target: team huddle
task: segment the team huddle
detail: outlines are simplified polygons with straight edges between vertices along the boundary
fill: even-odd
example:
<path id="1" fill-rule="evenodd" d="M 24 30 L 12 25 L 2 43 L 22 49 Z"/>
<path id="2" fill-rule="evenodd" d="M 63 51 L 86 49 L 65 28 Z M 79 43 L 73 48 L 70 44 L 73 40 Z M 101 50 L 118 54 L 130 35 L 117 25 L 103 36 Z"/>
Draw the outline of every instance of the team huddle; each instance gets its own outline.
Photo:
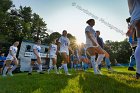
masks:
<path id="1" fill-rule="evenodd" d="M 82 68 L 85 72 L 90 66 L 89 67 L 90 63 L 93 69 L 95 75 L 96 74 L 102 74 L 101 71 L 101 63 L 103 60 L 103 58 L 105 58 L 106 66 L 109 69 L 107 70 L 112 70 L 110 60 L 109 58 L 110 56 L 108 52 L 104 50 L 104 44 L 102 38 L 99 37 L 100 33 L 100 31 L 96 31 L 92 28 L 95 24 L 95 20 L 94 19 L 90 19 L 85 22 L 89 25 L 85 28 L 85 31 L 86 43 L 81 46 L 80 49 L 78 46 L 77 48 L 73 50 L 70 46 L 70 41 L 67 37 L 67 31 L 65 30 L 63 30 L 61 37 L 58 39 L 53 41 L 49 48 L 49 55 L 45 56 L 48 58 L 48 57 L 52 60 L 52 64 L 49 66 L 48 73 L 50 73 L 50 70 L 54 69 L 56 74 L 59 74 L 59 71 L 57 69 L 57 56 L 58 52 L 61 56 L 62 58 L 62 65 L 58 68 L 59 70 L 63 68 L 66 75 L 71 75 L 68 70 L 68 66 L 67 65 L 69 62 L 69 55 L 71 60 L 71 68 L 75 67 L 74 68 L 75 70 L 80 69 Z M 140 0 L 128 0 L 129 11 L 131 16 L 131 18 L 127 19 L 129 26 L 127 34 L 131 39 L 130 41 L 131 45 L 134 49 L 135 50 L 131 58 L 136 60 L 136 77 L 137 79 L 140 78 L 140 56 L 139 58 L 140 50 Z M 5 77 L 8 75 L 13 76 L 12 72 L 16 69 L 18 65 L 18 61 L 16 57 L 17 51 L 17 47 L 19 44 L 19 42 L 17 41 L 10 47 L 9 52 L 9 53 L 4 64 L 3 70 L 2 72 L 2 76 Z M 34 63 L 37 62 L 37 67 L 38 65 L 39 71 L 38 69 L 39 74 L 44 74 L 43 70 L 42 69 L 42 64 L 40 55 L 41 47 L 40 48 L 41 41 L 39 40 L 37 40 L 35 45 L 33 47 L 33 54 L 31 58 L 31 62 L 29 70 L 28 75 L 32 75 L 32 71 Z M 137 37 L 136 43 L 134 38 L 134 40 L 132 40 L 132 37 L 135 35 L 136 38 Z M 133 69 L 130 63 L 130 65 L 129 69 L 132 70 Z M 14 66 L 11 67 L 11 63 L 14 63 Z M 68 52 L 70 51 L 71 53 Z M 97 60 L 96 58 L 97 56 Z"/>

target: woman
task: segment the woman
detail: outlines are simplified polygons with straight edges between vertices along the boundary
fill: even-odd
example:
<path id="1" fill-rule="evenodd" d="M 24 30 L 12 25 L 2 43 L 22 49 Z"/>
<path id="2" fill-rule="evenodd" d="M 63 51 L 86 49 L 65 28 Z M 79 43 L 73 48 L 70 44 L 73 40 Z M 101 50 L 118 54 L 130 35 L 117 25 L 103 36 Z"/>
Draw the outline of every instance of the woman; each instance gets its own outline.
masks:
<path id="1" fill-rule="evenodd" d="M 17 68 L 18 64 L 18 61 L 16 57 L 17 51 L 18 50 L 17 46 L 19 45 L 19 41 L 15 41 L 17 42 L 13 42 L 15 43 L 11 46 L 10 47 L 8 55 L 5 62 L 5 66 L 3 72 L 3 77 L 7 76 L 6 75 L 7 70 L 11 67 L 10 65 L 13 61 L 14 65 L 12 68 L 12 69 L 9 70 L 8 73 L 10 76 L 13 76 L 12 71 L 13 71 Z"/>
<path id="2" fill-rule="evenodd" d="M 98 69 L 98 64 L 100 64 L 104 57 L 104 53 L 103 50 L 99 45 L 96 38 L 96 32 L 93 28 L 93 27 L 95 24 L 95 20 L 93 19 L 89 19 L 86 23 L 89 25 L 85 28 L 86 42 L 86 48 L 90 55 L 92 67 L 93 67 L 95 75 L 96 74 L 101 74 L 99 70 Z M 95 63 L 95 53 L 98 53 L 98 57 Z"/>
<path id="3" fill-rule="evenodd" d="M 139 79 L 140 77 L 140 0 L 128 0 L 128 5 L 131 18 L 130 25 L 130 29 L 132 33 L 134 27 L 136 30 L 137 36 L 137 40 L 138 44 L 137 42 L 137 47 L 135 51 L 135 55 L 134 53 L 136 61 L 136 78 Z"/>
<path id="4" fill-rule="evenodd" d="M 56 43 L 55 39 L 54 42 L 50 45 L 49 50 L 49 56 L 51 61 L 52 59 L 53 65 L 52 64 L 48 70 L 48 75 L 50 71 L 50 70 L 54 68 L 54 69 L 57 75 L 58 74 L 59 74 L 57 70 L 57 65 L 56 67 L 57 60 L 56 62 L 57 58 L 57 55 L 56 57 L 57 51 L 57 45 L 54 43 Z"/>
<path id="5" fill-rule="evenodd" d="M 32 74 L 32 69 L 35 62 L 37 61 L 38 65 L 37 63 L 39 70 L 37 71 L 41 74 L 45 74 L 42 72 L 42 64 L 40 54 L 41 49 L 40 44 L 41 44 L 41 40 L 37 40 L 35 45 L 33 47 L 33 54 L 31 58 L 31 62 L 30 67 L 28 74 L 28 75 L 32 75 L 31 72 Z"/>
<path id="6" fill-rule="evenodd" d="M 72 74 L 69 74 L 67 64 L 69 61 L 69 50 L 71 50 L 72 51 L 70 47 L 68 46 L 70 46 L 70 42 L 68 38 L 67 37 L 67 32 L 65 29 L 62 33 L 62 36 L 59 38 L 58 43 L 59 41 L 58 47 L 59 47 L 62 58 L 63 63 L 62 66 L 64 69 L 66 75 L 70 75 Z"/>

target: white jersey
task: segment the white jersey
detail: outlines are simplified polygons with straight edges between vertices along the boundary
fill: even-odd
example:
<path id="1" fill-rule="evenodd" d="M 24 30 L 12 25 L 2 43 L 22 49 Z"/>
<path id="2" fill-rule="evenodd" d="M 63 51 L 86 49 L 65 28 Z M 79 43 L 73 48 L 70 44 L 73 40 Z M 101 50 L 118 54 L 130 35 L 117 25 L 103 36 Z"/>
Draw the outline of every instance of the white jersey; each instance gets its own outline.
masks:
<path id="1" fill-rule="evenodd" d="M 33 50 L 36 50 L 38 55 L 39 55 L 40 58 L 40 54 L 41 48 L 39 45 L 34 45 L 33 48 Z M 34 52 L 33 51 L 32 59 L 37 59 L 37 58 Z"/>
<path id="2" fill-rule="evenodd" d="M 90 32 L 92 38 L 97 41 L 96 36 L 96 32 L 91 26 L 87 26 L 85 29 L 85 33 L 88 32 Z M 86 48 L 90 47 L 94 47 L 91 40 L 88 38 L 87 33 L 86 36 Z"/>
<path id="3" fill-rule="evenodd" d="M 6 59 L 9 60 L 13 60 L 13 57 L 14 56 L 16 56 L 17 52 L 17 47 L 13 46 L 11 46 L 9 50 L 10 51 L 11 51 L 13 55 L 12 57 L 11 53 L 9 51 L 8 55 Z"/>
<path id="4" fill-rule="evenodd" d="M 69 48 L 68 50 L 70 43 L 70 42 L 68 38 L 63 36 L 60 37 L 58 42 L 62 43 L 60 45 L 60 52 L 66 52 L 68 56 L 69 54 Z"/>
<path id="5" fill-rule="evenodd" d="M 128 0 L 128 4 L 129 10 L 131 17 L 131 24 L 133 24 L 136 20 L 140 20 L 140 0 Z"/>
<path id="6" fill-rule="evenodd" d="M 52 58 L 56 57 L 57 47 L 57 45 L 53 44 L 51 44 L 50 47 L 50 54 L 49 52 L 50 58 Z"/>

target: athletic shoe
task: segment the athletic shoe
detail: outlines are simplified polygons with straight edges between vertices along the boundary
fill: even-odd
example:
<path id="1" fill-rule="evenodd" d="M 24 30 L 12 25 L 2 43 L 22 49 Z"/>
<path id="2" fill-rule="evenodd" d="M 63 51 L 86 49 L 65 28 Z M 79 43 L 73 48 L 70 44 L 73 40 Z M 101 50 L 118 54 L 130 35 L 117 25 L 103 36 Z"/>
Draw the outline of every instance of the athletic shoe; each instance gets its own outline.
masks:
<path id="1" fill-rule="evenodd" d="M 67 72 L 66 75 L 70 76 L 71 74 Z"/>
<path id="2" fill-rule="evenodd" d="M 28 75 L 32 75 L 32 73 L 28 73 Z"/>
<path id="3" fill-rule="evenodd" d="M 47 70 L 48 74 L 50 73 L 49 69 Z"/>
<path id="4" fill-rule="evenodd" d="M 101 71 L 98 69 L 96 70 L 98 71 L 93 73 L 96 74 L 102 75 Z"/>
<path id="5" fill-rule="evenodd" d="M 9 77 L 10 76 L 13 76 L 12 72 L 8 72 Z"/>
<path id="6" fill-rule="evenodd" d="M 2 77 L 7 77 L 7 75 L 5 74 L 3 74 Z"/>
<path id="7" fill-rule="evenodd" d="M 136 73 L 136 79 L 139 79 L 140 78 L 140 74 L 138 73 Z"/>
<path id="8" fill-rule="evenodd" d="M 133 67 L 129 67 L 128 70 L 131 71 L 136 71 Z"/>
<path id="9" fill-rule="evenodd" d="M 58 72 L 56 72 L 56 74 L 61 74 Z"/>
<path id="10" fill-rule="evenodd" d="M 39 72 L 39 74 L 44 74 L 44 72 Z"/>

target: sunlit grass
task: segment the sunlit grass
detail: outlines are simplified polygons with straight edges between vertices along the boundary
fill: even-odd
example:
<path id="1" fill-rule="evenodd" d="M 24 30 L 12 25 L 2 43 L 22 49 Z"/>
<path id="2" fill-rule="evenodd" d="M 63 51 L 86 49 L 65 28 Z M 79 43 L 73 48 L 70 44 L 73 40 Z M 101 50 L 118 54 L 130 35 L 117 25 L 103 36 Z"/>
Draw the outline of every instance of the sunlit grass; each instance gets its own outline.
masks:
<path id="1" fill-rule="evenodd" d="M 70 76 L 66 76 L 65 74 L 61 74 L 57 75 L 53 72 L 52 72 L 49 74 L 45 73 L 44 75 L 41 75 L 35 72 L 34 72 L 32 76 L 28 76 L 27 73 L 20 73 L 16 74 L 12 77 L 10 77 L 2 78 L 0 75 L 0 93 L 139 93 L 140 91 L 140 80 L 137 80 L 134 78 L 135 72 L 128 71 L 127 68 L 128 67 L 113 67 L 114 71 L 115 72 L 108 72 L 104 67 L 102 70 L 103 75 L 94 75 L 92 69 L 89 69 L 89 70 L 85 72 L 83 71 L 79 71 L 69 70 L 72 75 Z"/>

